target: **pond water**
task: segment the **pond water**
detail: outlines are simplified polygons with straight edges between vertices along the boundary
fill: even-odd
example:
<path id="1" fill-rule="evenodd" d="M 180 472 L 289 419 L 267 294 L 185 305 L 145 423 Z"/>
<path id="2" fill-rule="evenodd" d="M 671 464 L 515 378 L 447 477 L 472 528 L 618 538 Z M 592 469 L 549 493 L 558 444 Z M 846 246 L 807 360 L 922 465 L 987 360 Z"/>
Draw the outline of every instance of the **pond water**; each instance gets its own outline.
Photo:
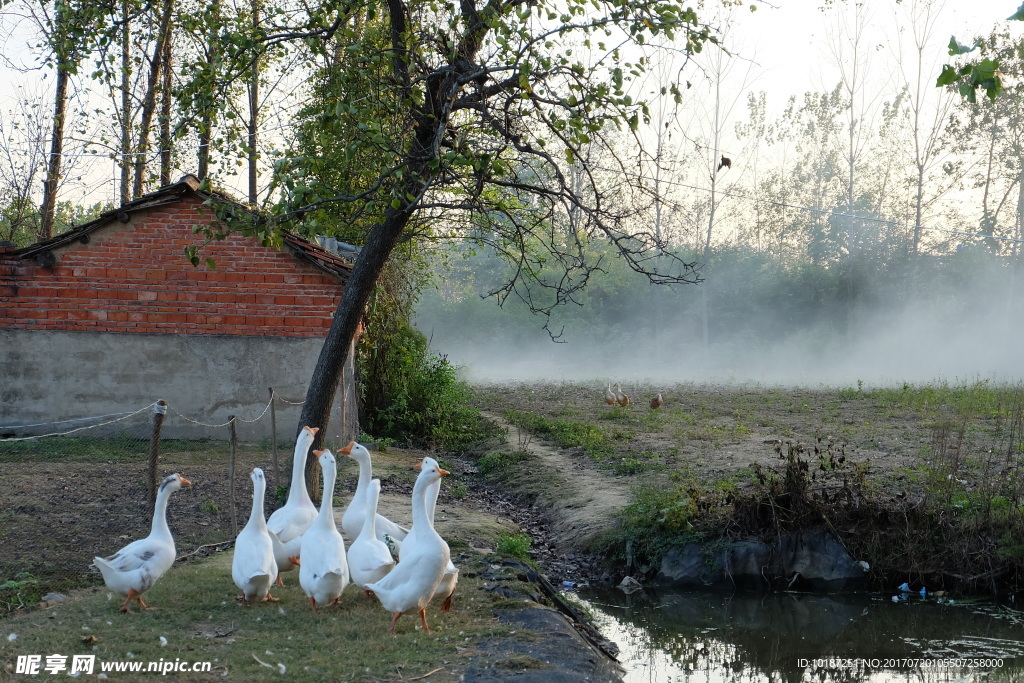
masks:
<path id="1" fill-rule="evenodd" d="M 823 683 L 862 681 L 927 682 L 1024 681 L 1024 613 L 989 603 L 972 603 L 899 594 L 894 602 L 891 595 L 747 594 L 645 590 L 628 596 L 620 590 L 582 589 L 573 596 L 589 610 L 603 634 L 618 644 L 626 682 Z"/>

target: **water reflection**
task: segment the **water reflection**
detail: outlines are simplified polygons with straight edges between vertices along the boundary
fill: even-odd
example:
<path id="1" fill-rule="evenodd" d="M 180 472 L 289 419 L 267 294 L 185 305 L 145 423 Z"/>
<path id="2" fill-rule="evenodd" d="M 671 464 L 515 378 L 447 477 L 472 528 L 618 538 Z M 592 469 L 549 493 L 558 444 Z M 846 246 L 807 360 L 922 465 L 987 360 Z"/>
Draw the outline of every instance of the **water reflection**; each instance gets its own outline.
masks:
<path id="1" fill-rule="evenodd" d="M 628 596 L 620 591 L 585 590 L 576 595 L 589 609 L 605 635 L 619 644 L 627 682 L 700 681 L 730 683 L 841 683 L 859 681 L 934 683 L 989 681 L 1024 681 L 1024 628 L 1017 615 L 993 606 L 971 607 L 921 600 L 893 603 L 888 596 L 784 594 L 762 595 L 648 590 Z M 972 666 L 941 665 L 938 660 L 967 658 Z M 1002 668 L 995 666 L 991 659 L 1003 659 Z"/>

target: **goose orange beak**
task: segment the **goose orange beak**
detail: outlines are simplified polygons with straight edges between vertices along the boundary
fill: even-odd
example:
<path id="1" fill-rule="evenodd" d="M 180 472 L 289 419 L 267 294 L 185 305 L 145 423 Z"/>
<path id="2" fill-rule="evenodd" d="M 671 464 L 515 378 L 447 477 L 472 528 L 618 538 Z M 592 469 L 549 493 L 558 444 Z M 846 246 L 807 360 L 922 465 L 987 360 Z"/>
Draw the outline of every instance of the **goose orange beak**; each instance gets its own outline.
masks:
<path id="1" fill-rule="evenodd" d="M 191 486 L 192 482 L 184 477 L 180 475 L 179 474 L 179 478 L 180 480 L 182 485 L 187 486 Z"/>
<path id="2" fill-rule="evenodd" d="M 312 435 L 316 436 L 316 434 L 319 430 L 319 428 L 315 427 L 305 426 L 304 429 L 310 431 Z"/>
<path id="3" fill-rule="evenodd" d="M 444 470 L 446 469 L 439 468 L 439 472 L 442 477 L 444 476 L 451 475 L 450 471 Z"/>
<path id="4" fill-rule="evenodd" d="M 312 451 L 315 456 L 320 457 L 325 451 L 326 453 L 326 449 L 322 450 L 314 450 Z"/>
<path id="5" fill-rule="evenodd" d="M 340 452 L 346 455 L 351 455 L 352 448 L 356 444 L 353 440 L 348 445 L 340 449 Z"/>

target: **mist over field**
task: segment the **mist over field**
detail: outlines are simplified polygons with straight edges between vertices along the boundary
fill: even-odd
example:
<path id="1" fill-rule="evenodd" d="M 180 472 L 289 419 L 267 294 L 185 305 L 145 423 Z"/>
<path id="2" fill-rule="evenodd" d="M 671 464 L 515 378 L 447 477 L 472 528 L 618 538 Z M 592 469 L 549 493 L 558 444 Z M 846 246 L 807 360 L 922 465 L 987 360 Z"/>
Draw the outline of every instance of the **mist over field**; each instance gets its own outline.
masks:
<path id="1" fill-rule="evenodd" d="M 415 326 L 430 339 L 431 349 L 462 368 L 463 376 L 471 382 L 613 381 L 662 385 L 684 382 L 802 386 L 875 386 L 910 383 L 995 381 L 1012 383 L 1024 379 L 1022 344 L 1024 321 L 1019 305 L 1011 305 L 1012 277 L 998 269 L 974 269 L 970 278 L 948 275 L 944 282 L 922 285 L 912 296 L 898 290 L 862 295 L 851 308 L 813 283 L 786 281 L 776 291 L 764 273 L 748 278 L 738 269 L 705 283 L 668 289 L 645 286 L 610 288 L 599 285 L 589 305 L 560 310 L 553 315 L 549 327 L 564 334 L 556 344 L 542 328 L 545 319 L 531 315 L 513 300 L 500 309 L 493 299 L 480 299 L 480 282 L 475 294 L 445 299 L 439 291 L 426 292 L 415 319 Z M 708 353 L 704 352 L 701 288 L 709 285 L 710 341 Z"/>

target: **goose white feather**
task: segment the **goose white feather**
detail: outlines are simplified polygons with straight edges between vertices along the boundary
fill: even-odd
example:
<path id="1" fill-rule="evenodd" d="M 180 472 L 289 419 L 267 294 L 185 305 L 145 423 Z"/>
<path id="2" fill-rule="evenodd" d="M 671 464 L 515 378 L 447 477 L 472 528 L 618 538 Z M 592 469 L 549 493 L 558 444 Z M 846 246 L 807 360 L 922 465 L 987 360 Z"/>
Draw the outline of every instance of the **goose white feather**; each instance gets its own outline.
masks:
<path id="1" fill-rule="evenodd" d="M 338 603 L 341 594 L 350 581 L 350 576 L 343 539 L 337 528 L 333 511 L 333 499 L 337 470 L 335 458 L 329 450 L 314 451 L 323 470 L 324 488 L 319 514 L 302 536 L 299 575 L 300 585 L 310 600 L 312 609 L 316 612 L 316 604 L 333 605 Z"/>
<path id="2" fill-rule="evenodd" d="M 120 609 L 122 613 L 130 612 L 130 603 L 134 598 L 141 609 L 149 609 L 140 596 L 151 588 L 172 566 L 176 557 L 175 543 L 166 520 L 167 505 L 170 495 L 184 486 L 190 486 L 191 482 L 176 473 L 164 478 L 159 488 L 149 536 L 130 543 L 109 557 L 94 557 L 93 563 L 101 573 L 108 589 L 126 598 Z"/>
<path id="3" fill-rule="evenodd" d="M 457 586 L 459 570 L 451 561 L 449 552 L 449 559 L 442 579 L 435 591 L 433 596 L 443 598 L 441 611 L 446 612 L 450 611 L 453 595 Z M 439 495 L 441 479 L 439 479 L 428 487 L 425 496 L 427 518 L 431 526 L 434 527 L 434 522 L 436 503 Z"/>
<path id="4" fill-rule="evenodd" d="M 448 474 L 430 458 L 425 458 L 421 464 L 421 471 L 415 482 L 412 496 L 413 532 L 403 541 L 402 556 L 394 569 L 381 580 L 367 585 L 393 617 L 388 631 L 393 633 L 401 614 L 419 613 L 424 631 L 429 632 L 425 610 L 443 576 L 450 558 L 449 548 L 433 528 L 427 519 L 425 495 L 430 484 Z"/>
<path id="5" fill-rule="evenodd" d="M 347 553 L 351 582 L 364 589 L 366 584 L 378 581 L 388 574 L 395 566 L 395 562 L 387 545 L 376 536 L 376 512 L 380 489 L 380 479 L 373 479 L 368 486 L 366 494 L 366 512 L 361 530 L 358 536 L 351 544 Z"/>
<path id="6" fill-rule="evenodd" d="M 372 477 L 371 457 L 369 451 L 362 445 L 353 441 L 339 451 L 359 463 L 359 471 L 357 489 L 343 515 L 342 526 L 346 536 L 350 539 L 356 539 L 362 528 L 366 507 L 366 492 Z M 395 549 L 395 555 L 400 556 L 401 544 L 409 532 L 408 528 L 402 527 L 381 514 L 376 513 L 375 529 L 377 538 Z"/>
<path id="7" fill-rule="evenodd" d="M 278 569 L 277 584 L 282 585 L 279 573 L 294 570 L 298 565 L 292 560 L 300 556 L 301 536 L 317 516 L 317 510 L 307 491 L 305 477 L 305 466 L 307 455 L 319 428 L 305 426 L 298 435 L 293 456 L 292 473 L 288 497 L 284 506 L 273 512 L 266 522 L 270 536 Z"/>
<path id="8" fill-rule="evenodd" d="M 250 475 L 253 485 L 253 499 L 251 512 L 248 521 L 236 538 L 232 562 L 232 578 L 242 593 L 243 602 L 247 604 L 250 600 L 277 601 L 270 593 L 271 586 L 278 574 L 273 545 L 264 516 L 263 508 L 266 489 L 266 480 L 262 469 L 254 468 Z"/>

